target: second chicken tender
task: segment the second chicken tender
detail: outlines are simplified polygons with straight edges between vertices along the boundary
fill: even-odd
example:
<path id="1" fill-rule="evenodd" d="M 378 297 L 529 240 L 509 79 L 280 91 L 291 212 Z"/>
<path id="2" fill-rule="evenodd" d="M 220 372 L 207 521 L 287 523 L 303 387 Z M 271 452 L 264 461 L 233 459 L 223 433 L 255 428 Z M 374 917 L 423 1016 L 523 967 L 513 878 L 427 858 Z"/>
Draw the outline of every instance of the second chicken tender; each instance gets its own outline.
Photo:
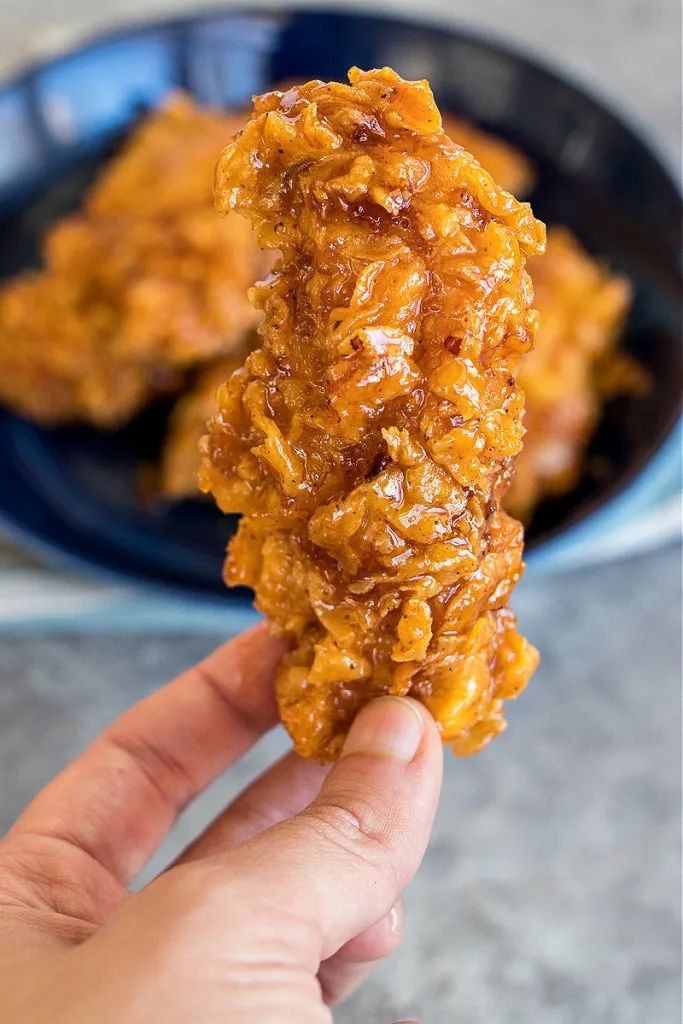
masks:
<path id="1" fill-rule="evenodd" d="M 447 138 L 427 82 L 407 83 L 389 69 L 366 72 L 351 70 L 350 85 L 317 82 L 256 98 L 253 118 L 219 161 L 216 198 L 223 211 L 236 209 L 251 219 L 262 245 L 283 252 L 272 276 L 252 293 L 263 312 L 262 345 L 219 391 L 219 408 L 205 441 L 201 481 L 225 512 L 244 512 L 226 564 L 226 581 L 253 587 L 258 607 L 294 640 L 280 670 L 277 687 L 281 716 L 301 755 L 335 758 L 357 708 L 377 694 L 409 694 L 427 704 L 456 753 L 474 753 L 504 727 L 503 701 L 521 692 L 536 664 L 537 654 L 518 632 L 507 600 L 522 571 L 522 528 L 499 508 L 513 459 L 521 448 L 523 397 L 515 376 L 531 344 L 536 319 L 524 259 L 543 250 L 544 230 L 528 208 L 503 192 L 469 154 Z"/>
<path id="2" fill-rule="evenodd" d="M 162 452 L 158 484 L 158 494 L 167 501 L 178 501 L 201 497 L 198 486 L 198 474 L 200 462 L 199 443 L 206 429 L 207 423 L 216 410 L 218 389 L 243 363 L 247 353 L 253 346 L 256 336 L 250 333 L 239 351 L 229 358 L 214 364 L 203 370 L 191 388 L 179 398 L 172 411 Z"/>
<path id="3" fill-rule="evenodd" d="M 524 447 L 516 461 L 513 481 L 504 503 L 510 513 L 527 519 L 542 499 L 566 492 L 576 484 L 583 469 L 585 450 L 598 422 L 607 392 L 638 389 L 643 383 L 643 375 L 625 353 L 614 351 L 631 301 L 631 286 L 626 279 L 612 274 L 588 254 L 567 228 L 550 229 L 546 254 L 529 262 L 539 317 L 536 345 L 525 361 L 519 378 L 526 395 Z"/>
<path id="4" fill-rule="evenodd" d="M 449 113 L 444 113 L 443 118 L 443 129 L 451 139 L 474 156 L 477 161 L 486 169 L 500 188 L 511 193 L 518 198 L 524 198 L 531 190 L 535 182 L 535 172 L 532 162 L 518 149 L 502 138 L 484 131 L 467 121 Z"/>
<path id="5" fill-rule="evenodd" d="M 78 214 L 63 219 L 48 231 L 44 246 L 44 270 L 21 275 L 0 288 L 0 398 L 23 414 L 47 425 L 79 420 L 107 427 L 124 423 L 155 395 L 178 385 L 187 369 L 232 352 L 258 317 L 246 298 L 247 288 L 261 272 L 262 258 L 248 224 L 240 217 L 221 218 L 214 211 L 211 192 L 216 153 L 243 124 L 244 116 L 199 109 L 189 98 L 176 97 L 164 111 L 153 115 L 133 133 L 126 147 L 105 169 Z"/>

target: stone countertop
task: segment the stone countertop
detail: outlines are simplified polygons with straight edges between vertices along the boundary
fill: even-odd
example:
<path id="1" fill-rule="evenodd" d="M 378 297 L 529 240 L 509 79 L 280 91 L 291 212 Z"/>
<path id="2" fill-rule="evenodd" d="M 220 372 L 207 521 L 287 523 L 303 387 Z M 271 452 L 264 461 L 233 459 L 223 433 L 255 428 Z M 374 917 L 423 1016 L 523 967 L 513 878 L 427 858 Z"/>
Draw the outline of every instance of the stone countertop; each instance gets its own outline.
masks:
<path id="1" fill-rule="evenodd" d="M 676 1024 L 680 1019 L 680 664 L 680 550 L 673 548 L 626 562 L 521 584 L 515 601 L 525 632 L 542 649 L 542 666 L 527 692 L 509 709 L 510 730 L 481 755 L 465 761 L 447 757 L 443 796 L 433 838 L 420 873 L 407 894 L 407 936 L 403 947 L 335 1017 L 339 1024 L 384 1024 L 414 1015 L 428 1024 Z M 120 637 L 63 637 L 0 640 L 0 833 L 6 828 L 36 790 L 128 705 L 204 655 L 215 641 L 191 636 L 135 638 L 123 645 Z M 269 736 L 188 810 L 146 874 L 159 869 L 256 773 L 285 747 L 282 733 Z"/>
<path id="2" fill-rule="evenodd" d="M 510 709 L 511 730 L 480 757 L 462 762 L 448 758 L 440 813 L 423 868 L 407 895 L 408 933 L 404 946 L 335 1017 L 339 1024 L 387 1024 L 392 1019 L 419 1015 L 424 1024 L 669 1024 L 680 1021 L 680 666 L 680 550 L 675 548 L 629 561 L 522 584 L 516 603 L 525 631 L 542 648 L 543 664 L 529 691 Z M 188 637 L 68 637 L 0 638 L 0 833 L 6 828 L 34 792 L 126 706 L 203 655 L 212 645 L 210 638 Z M 563 68 L 608 99 L 646 132 L 671 166 L 678 166 L 680 151 L 680 9 L 676 0 L 579 0 L 573 5 L 540 0 L 425 0 L 420 8 L 496 34 Z M 206 6 L 199 1 L 119 0 L 116 5 L 96 5 L 87 0 L 25 0 L 0 10 L 0 75 L 83 32 L 152 13 Z M 285 746 L 278 732 L 265 739 L 228 777 L 215 784 L 185 815 L 147 873 L 159 868 L 249 779 Z"/>

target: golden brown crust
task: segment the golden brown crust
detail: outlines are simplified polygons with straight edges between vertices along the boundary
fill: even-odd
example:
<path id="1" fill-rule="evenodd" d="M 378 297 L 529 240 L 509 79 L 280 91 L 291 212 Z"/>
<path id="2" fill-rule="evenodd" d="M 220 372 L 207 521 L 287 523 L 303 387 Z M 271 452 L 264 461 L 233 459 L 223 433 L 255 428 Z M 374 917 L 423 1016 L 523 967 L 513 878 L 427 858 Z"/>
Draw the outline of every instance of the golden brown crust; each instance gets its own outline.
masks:
<path id="1" fill-rule="evenodd" d="M 555 227 L 549 231 L 546 255 L 531 260 L 528 267 L 533 280 L 539 320 L 536 344 L 524 363 L 519 379 L 526 394 L 524 449 L 516 461 L 513 480 L 504 505 L 515 516 L 528 518 L 541 499 L 562 494 L 573 487 L 581 474 L 586 447 L 598 422 L 604 399 L 602 380 L 622 376 L 619 390 L 630 389 L 643 380 L 625 354 L 614 351 L 631 299 L 631 286 L 625 278 L 614 275 L 589 256 L 568 229 Z"/>
<path id="2" fill-rule="evenodd" d="M 231 352 L 257 317 L 246 299 L 246 289 L 260 272 L 260 255 L 248 225 L 240 217 L 218 218 L 212 204 L 212 181 L 216 152 L 243 123 L 243 115 L 227 115 L 197 108 L 189 99 L 179 97 L 136 129 L 124 151 L 104 170 L 80 212 L 57 223 L 48 233 L 44 245 L 44 270 L 19 276 L 0 290 L 0 398 L 29 417 L 48 424 L 80 419 L 107 427 L 126 422 L 151 396 L 179 385 L 185 370 Z"/>
<path id="3" fill-rule="evenodd" d="M 201 374 L 186 394 L 179 399 L 172 414 L 161 460 L 159 483 L 161 496 L 172 501 L 198 497 L 197 476 L 199 461 L 198 444 L 214 407 L 217 388 L 244 359 L 244 352 L 233 359 L 211 366 Z M 475 157 L 503 189 L 519 197 L 531 189 L 534 176 L 531 163 L 523 154 L 503 140 L 479 130 L 467 122 L 448 114 L 444 116 L 444 129 L 447 135 Z M 128 187 L 138 192 L 145 184 L 131 177 L 140 164 L 133 164 Z M 151 202 L 159 202 L 167 193 L 156 188 L 150 198 Z M 188 160 L 193 159 L 194 147 L 188 145 Z M 119 174 L 123 180 L 123 167 L 119 165 Z M 279 85 L 281 92 L 286 87 Z"/>
<path id="4" fill-rule="evenodd" d="M 518 198 L 524 198 L 531 190 L 535 184 L 536 172 L 530 159 L 516 147 L 499 136 L 490 133 L 461 117 L 450 112 L 444 112 L 442 116 L 442 124 L 445 134 L 473 156 L 478 163 L 491 175 L 500 188 L 511 193 Z M 300 84 L 294 80 L 284 80 L 276 85 L 277 91 L 284 93 Z"/>
<path id="5" fill-rule="evenodd" d="M 315 83 L 258 98 L 251 121 L 218 163 L 216 195 L 221 210 L 237 209 L 252 221 L 261 244 L 283 252 L 271 278 L 252 293 L 263 313 L 262 345 L 219 392 L 220 409 L 205 440 L 201 481 L 224 511 L 245 513 L 226 562 L 226 580 L 254 587 L 258 607 L 297 642 L 278 675 L 281 714 L 300 754 L 333 759 L 357 708 L 376 693 L 412 694 L 429 705 L 445 737 L 460 754 L 477 750 L 504 726 L 501 701 L 520 692 L 537 661 L 535 652 L 517 633 L 506 601 L 522 569 L 522 529 L 499 508 L 513 458 L 521 448 L 523 399 L 515 377 L 536 323 L 524 258 L 543 250 L 544 231 L 529 209 L 501 190 L 471 156 L 447 138 L 427 83 L 406 83 L 389 69 L 364 73 L 353 69 L 349 85 Z"/>

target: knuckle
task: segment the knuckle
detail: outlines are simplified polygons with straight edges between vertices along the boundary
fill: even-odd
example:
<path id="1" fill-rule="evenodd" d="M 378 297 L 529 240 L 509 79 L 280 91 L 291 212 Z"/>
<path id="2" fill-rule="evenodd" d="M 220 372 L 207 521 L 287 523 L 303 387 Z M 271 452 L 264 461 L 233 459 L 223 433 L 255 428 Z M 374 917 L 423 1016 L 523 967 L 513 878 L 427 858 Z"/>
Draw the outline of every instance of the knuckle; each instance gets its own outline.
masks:
<path id="1" fill-rule="evenodd" d="M 31 905 L 44 904 L 46 899 L 44 878 L 35 857 L 32 852 L 23 851 L 9 844 L 4 844 L 0 850 L 0 895 L 4 904 L 14 901 L 22 905 Z"/>
<path id="2" fill-rule="evenodd" d="M 313 804 L 306 813 L 310 822 L 325 841 L 341 849 L 344 854 L 360 859 L 371 867 L 386 872 L 391 862 L 386 833 L 384 816 L 365 795 L 352 789 L 345 791 L 337 790 L 334 795 L 328 795 L 321 801 Z"/>

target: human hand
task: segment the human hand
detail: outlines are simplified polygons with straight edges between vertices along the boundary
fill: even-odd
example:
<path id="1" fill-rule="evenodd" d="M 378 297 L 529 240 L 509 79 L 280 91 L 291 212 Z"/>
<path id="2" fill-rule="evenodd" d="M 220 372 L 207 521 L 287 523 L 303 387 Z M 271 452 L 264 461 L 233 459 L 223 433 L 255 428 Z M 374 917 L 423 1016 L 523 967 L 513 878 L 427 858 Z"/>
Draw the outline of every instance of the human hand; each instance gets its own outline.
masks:
<path id="1" fill-rule="evenodd" d="M 378 961 L 399 944 L 401 928 L 400 895 L 423 856 L 437 801 L 441 774 L 441 741 L 432 719 L 420 704 L 393 696 L 374 701 L 357 716 L 339 762 L 331 768 L 287 754 L 238 797 L 178 860 L 138 894 L 126 888 L 164 837 L 182 808 L 278 721 L 272 682 L 283 645 L 258 625 L 128 711 L 35 798 L 0 846 L 0 1022 L 40 1024 L 322 1024 L 331 1020 L 329 1006 L 346 996 Z"/>

